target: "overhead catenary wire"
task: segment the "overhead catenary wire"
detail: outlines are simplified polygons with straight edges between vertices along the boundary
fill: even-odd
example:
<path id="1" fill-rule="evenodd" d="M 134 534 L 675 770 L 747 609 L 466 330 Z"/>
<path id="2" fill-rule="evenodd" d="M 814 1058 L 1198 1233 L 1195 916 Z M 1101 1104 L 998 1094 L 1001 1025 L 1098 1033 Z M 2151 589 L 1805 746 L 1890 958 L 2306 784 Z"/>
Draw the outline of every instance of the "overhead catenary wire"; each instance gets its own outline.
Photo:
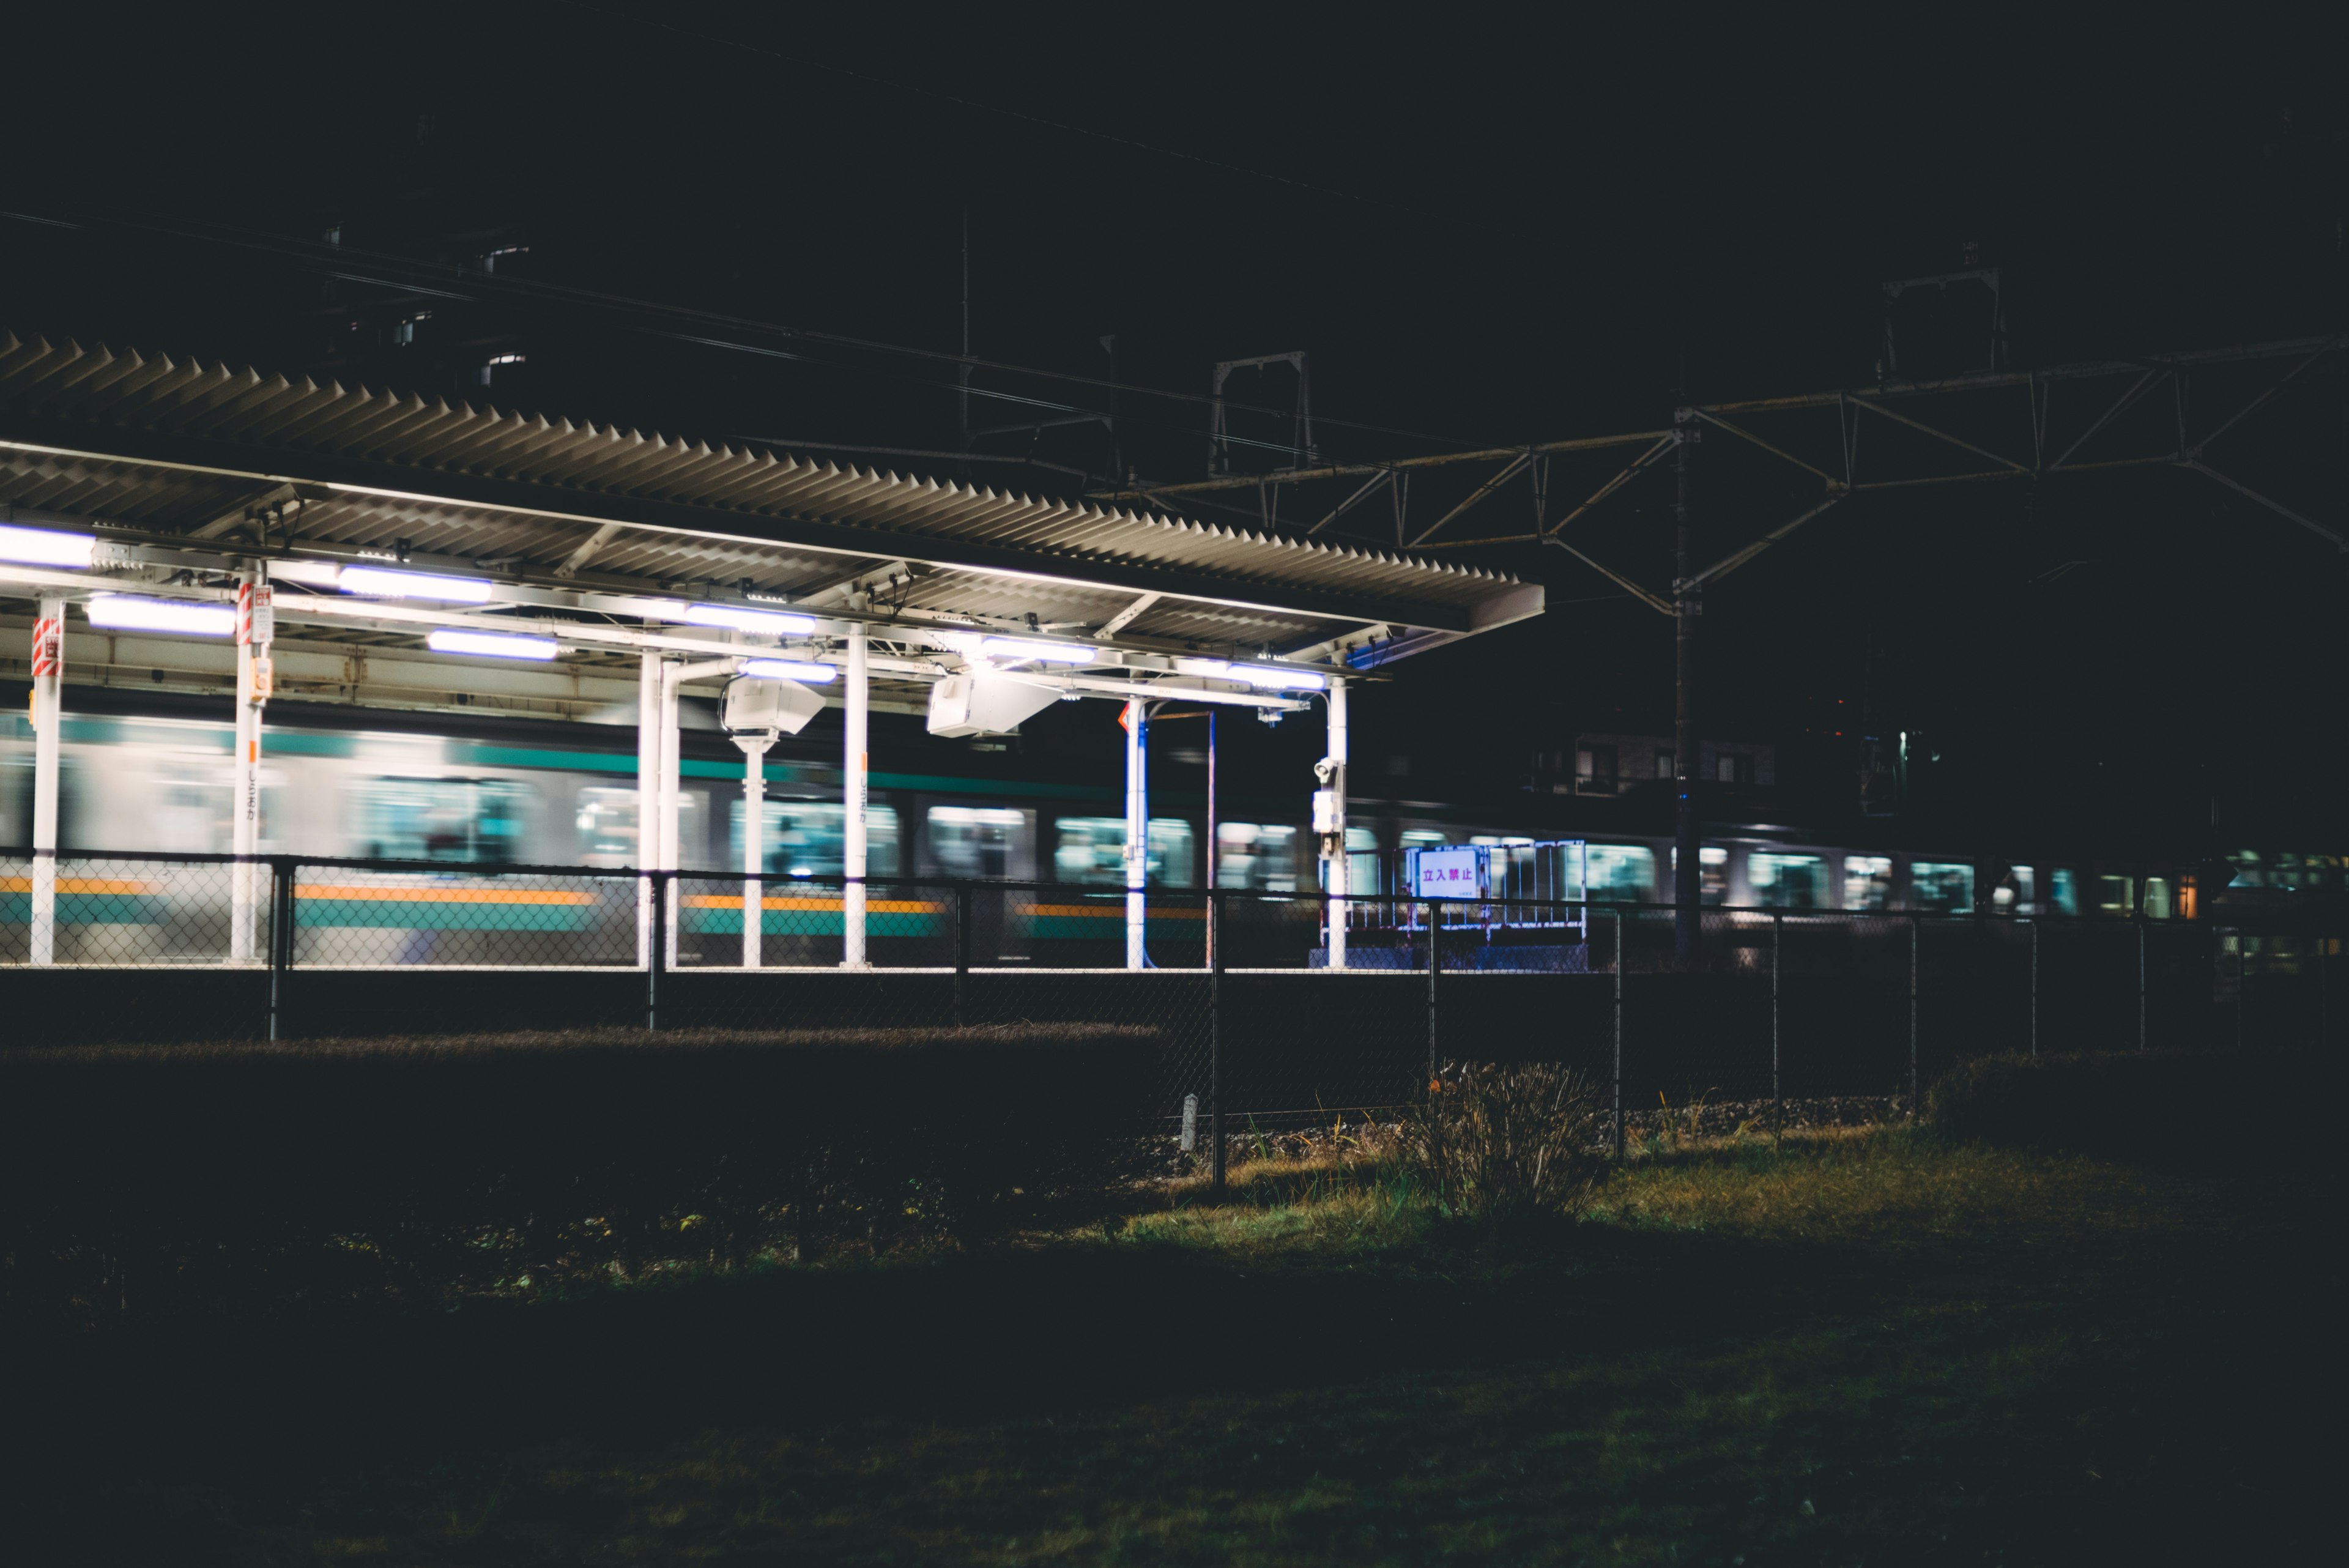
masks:
<path id="1" fill-rule="evenodd" d="M 70 219 L 14 210 L 0 210 L 0 219 L 53 228 L 98 234 L 113 231 L 273 254 L 350 281 L 475 303 L 489 296 L 695 322 L 750 336 L 764 336 L 914 358 L 1167 400 L 1288 419 L 1294 410 L 963 354 L 655 301 L 598 290 L 467 269 L 461 265 L 214 224 L 198 228 L 113 216 L 87 215 Z M 1316 424 L 1449 447 L 1465 445 L 1459 438 L 1315 413 Z M 733 339 L 679 334 L 691 341 L 837 367 L 835 362 Z M 1039 400 L 1034 406 L 1067 411 L 1099 412 Z M 380 276 L 350 271 L 356 262 L 395 275 Z M 988 392 L 995 400 L 1023 401 L 1014 394 Z"/>

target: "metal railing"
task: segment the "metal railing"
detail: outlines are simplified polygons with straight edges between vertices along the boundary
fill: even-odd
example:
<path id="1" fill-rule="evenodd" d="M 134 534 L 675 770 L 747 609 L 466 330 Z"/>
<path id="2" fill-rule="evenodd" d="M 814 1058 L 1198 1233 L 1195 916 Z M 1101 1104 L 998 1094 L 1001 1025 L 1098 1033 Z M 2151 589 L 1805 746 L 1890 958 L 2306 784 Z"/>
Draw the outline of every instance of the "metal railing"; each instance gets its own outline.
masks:
<path id="1" fill-rule="evenodd" d="M 766 1029 L 828 1024 L 934 1027 L 1048 1019 L 1143 1023 L 1157 1030 L 1163 1063 L 1149 1117 L 1170 1122 L 1190 1094 L 1211 1114 L 1300 1121 L 1414 1100 L 1442 1056 L 1567 1059 L 1613 1086 L 1619 1111 L 1705 1098 L 1783 1110 L 1787 1099 L 1868 1095 L 1913 1106 L 1923 1085 L 1957 1058 L 1976 1053 L 2197 1045 L 2278 1047 L 2338 1041 L 2332 991 L 2341 939 L 2164 920 L 1704 908 L 1701 964 L 1677 963 L 1671 906 L 1349 898 L 1343 977 L 1332 974 L 1321 895 L 1152 888 L 1141 909 L 1145 968 L 1129 968 L 1125 890 L 1049 883 L 896 877 L 865 883 L 866 964 L 843 968 L 849 901 L 839 879 L 766 877 L 749 900 L 740 873 L 188 854 L 0 853 L 0 989 L 15 1043 L 458 1033 L 519 1028 Z"/>

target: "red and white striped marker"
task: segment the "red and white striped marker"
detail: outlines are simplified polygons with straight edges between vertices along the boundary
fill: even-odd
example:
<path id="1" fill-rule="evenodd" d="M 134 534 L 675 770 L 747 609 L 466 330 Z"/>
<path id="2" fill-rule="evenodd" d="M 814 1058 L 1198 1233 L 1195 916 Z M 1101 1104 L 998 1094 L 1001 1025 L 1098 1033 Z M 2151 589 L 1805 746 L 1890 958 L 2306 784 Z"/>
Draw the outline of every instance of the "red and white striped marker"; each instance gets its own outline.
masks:
<path id="1" fill-rule="evenodd" d="M 32 635 L 32 673 L 36 680 L 59 675 L 62 665 L 62 618 L 42 617 L 35 620 Z"/>
<path id="2" fill-rule="evenodd" d="M 274 590 L 269 585 L 246 582 L 239 585 L 236 642 L 239 646 L 251 645 L 264 647 L 274 639 Z"/>

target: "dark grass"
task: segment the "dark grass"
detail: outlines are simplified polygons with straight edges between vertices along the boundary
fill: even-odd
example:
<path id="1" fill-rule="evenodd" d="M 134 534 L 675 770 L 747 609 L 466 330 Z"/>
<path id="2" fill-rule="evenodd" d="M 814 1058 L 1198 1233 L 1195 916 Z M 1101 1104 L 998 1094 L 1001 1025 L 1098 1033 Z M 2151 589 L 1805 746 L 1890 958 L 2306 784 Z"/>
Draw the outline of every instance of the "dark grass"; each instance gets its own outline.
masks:
<path id="1" fill-rule="evenodd" d="M 2026 1148 L 2085 1152 L 2169 1168 L 2196 1168 L 2220 1172 L 2249 1165 L 2272 1167 L 2330 1162 L 2323 1140 L 2306 1137 L 2311 1116 L 2329 1116 L 2341 1079 L 2338 1062 L 2322 1052 L 2288 1056 L 2262 1054 L 2168 1051 L 1984 1055 L 1961 1063 L 1932 1085 L 1924 1108 L 1929 1119 L 1953 1137 Z"/>
<path id="2" fill-rule="evenodd" d="M 1637 1158 L 1601 1195 L 1597 1220 L 1493 1242 L 1434 1219 L 1402 1170 L 1370 1155 L 1245 1169 L 1226 1205 L 1179 1186 L 1162 1210 L 973 1251 L 695 1274 L 560 1300 L 474 1299 L 455 1314 L 378 1310 L 291 1326 L 175 1322 L 21 1349 L 13 1370 L 15 1534 L 34 1561 L 516 1563 L 554 1562 L 1181 1563 L 1665 1562 L 1983 1563 L 2302 1559 L 2330 1536 L 2309 1522 L 2330 1481 L 2330 1445 L 2301 1417 L 2333 1386 L 2331 1250 L 2308 1244 L 2325 1203 L 2246 1167 L 2214 1179 L 1898 1131 L 1702 1145 Z"/>
<path id="3" fill-rule="evenodd" d="M 684 1267 L 736 1268 L 830 1251 L 889 1250 L 951 1234 L 982 1236 L 1024 1223 L 1034 1201 L 1057 1188 L 1100 1189 L 1109 1148 L 1099 1128 L 1129 1113 L 1156 1067 L 1157 1032 L 1122 1024 L 1041 1024 L 968 1029 L 644 1033 L 628 1031 L 196 1046 L 19 1049 L 0 1055 L 0 1329 L 109 1331 L 147 1317 L 286 1317 L 394 1302 L 439 1308 L 485 1293 L 575 1288 Z"/>

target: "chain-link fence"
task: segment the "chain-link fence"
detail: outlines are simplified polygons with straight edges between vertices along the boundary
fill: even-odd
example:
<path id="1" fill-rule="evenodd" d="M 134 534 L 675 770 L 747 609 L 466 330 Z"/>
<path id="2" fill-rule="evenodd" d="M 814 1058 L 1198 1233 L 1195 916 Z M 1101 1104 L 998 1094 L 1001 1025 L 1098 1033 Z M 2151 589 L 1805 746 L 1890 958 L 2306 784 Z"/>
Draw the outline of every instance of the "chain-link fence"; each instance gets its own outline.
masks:
<path id="1" fill-rule="evenodd" d="M 34 856 L 0 854 L 0 992 L 20 1043 L 459 1034 L 520 1029 L 937 1028 L 1027 1023 L 1142 1024 L 1155 1031 L 1159 1061 L 1144 1120 L 1173 1127 L 1185 1112 L 1265 1129 L 1410 1104 L 1441 1057 L 1566 1060 L 1583 1068 L 1629 1107 L 1860 1096 L 1902 1098 L 1971 1054 L 2221 1045 L 2249 1049 L 2334 1043 L 2342 1031 L 2331 996 L 2344 942 L 2317 929 L 2250 930 L 2200 921 L 1703 908 L 1688 929 L 1669 906 L 1328 900 L 1306 895 L 913 878 L 864 883 L 571 867 L 155 854 Z"/>

